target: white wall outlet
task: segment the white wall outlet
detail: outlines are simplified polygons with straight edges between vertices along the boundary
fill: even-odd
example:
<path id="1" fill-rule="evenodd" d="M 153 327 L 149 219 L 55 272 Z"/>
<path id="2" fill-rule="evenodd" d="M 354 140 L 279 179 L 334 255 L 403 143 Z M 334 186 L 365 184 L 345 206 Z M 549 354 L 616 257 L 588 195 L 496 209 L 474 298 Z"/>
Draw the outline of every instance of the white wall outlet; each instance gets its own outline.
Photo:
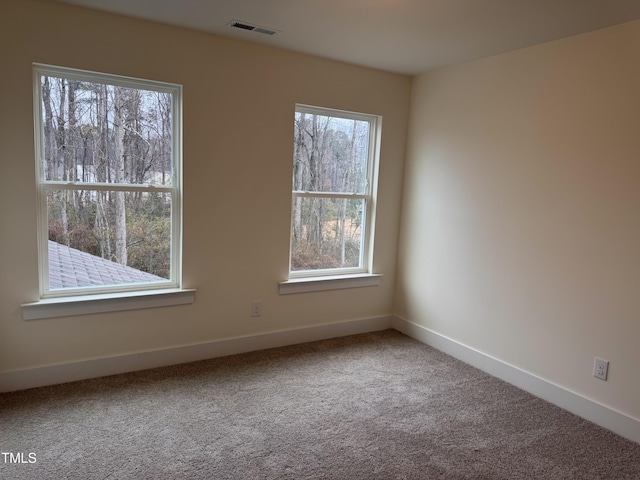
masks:
<path id="1" fill-rule="evenodd" d="M 254 317 L 260 317 L 262 314 L 262 302 L 260 301 L 255 301 L 257 302 L 252 302 L 251 307 L 251 316 Z"/>
<path id="2" fill-rule="evenodd" d="M 593 376 L 602 380 L 606 381 L 608 372 L 609 361 L 596 357 L 595 356 Z"/>

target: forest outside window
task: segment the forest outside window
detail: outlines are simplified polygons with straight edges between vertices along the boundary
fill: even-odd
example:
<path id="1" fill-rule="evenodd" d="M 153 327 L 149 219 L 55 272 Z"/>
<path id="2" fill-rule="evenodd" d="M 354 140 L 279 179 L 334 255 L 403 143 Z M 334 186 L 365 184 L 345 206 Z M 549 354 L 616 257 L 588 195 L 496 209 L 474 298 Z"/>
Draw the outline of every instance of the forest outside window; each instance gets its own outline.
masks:
<path id="1" fill-rule="evenodd" d="M 39 271 L 41 298 L 179 288 L 181 280 L 181 87 L 177 85 L 43 65 L 34 65 L 36 169 L 39 202 L 38 217 Z"/>
<path id="2" fill-rule="evenodd" d="M 297 105 L 295 113 L 293 183 L 290 261 L 290 279 L 316 278 L 342 275 L 371 273 L 372 253 L 372 233 L 374 216 L 379 133 L 381 118 L 376 116 L 301 105 Z"/>

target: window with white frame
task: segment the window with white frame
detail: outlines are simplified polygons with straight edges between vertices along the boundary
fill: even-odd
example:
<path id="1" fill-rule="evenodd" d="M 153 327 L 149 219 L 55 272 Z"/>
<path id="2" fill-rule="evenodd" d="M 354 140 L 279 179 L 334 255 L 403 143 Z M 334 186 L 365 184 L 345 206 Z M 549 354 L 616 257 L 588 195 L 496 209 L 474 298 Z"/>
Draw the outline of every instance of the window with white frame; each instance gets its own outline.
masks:
<path id="1" fill-rule="evenodd" d="M 159 82 L 36 64 L 34 68 L 34 110 L 37 189 L 39 198 L 38 212 L 39 277 L 42 298 L 95 293 L 125 292 L 181 287 L 181 108 L 181 86 Z"/>
<path id="2" fill-rule="evenodd" d="M 372 232 L 374 215 L 379 132 L 381 120 L 379 116 L 301 105 L 296 105 L 295 115 L 290 263 L 290 278 L 333 276 L 343 274 L 357 274 L 370 273 L 372 253 Z"/>

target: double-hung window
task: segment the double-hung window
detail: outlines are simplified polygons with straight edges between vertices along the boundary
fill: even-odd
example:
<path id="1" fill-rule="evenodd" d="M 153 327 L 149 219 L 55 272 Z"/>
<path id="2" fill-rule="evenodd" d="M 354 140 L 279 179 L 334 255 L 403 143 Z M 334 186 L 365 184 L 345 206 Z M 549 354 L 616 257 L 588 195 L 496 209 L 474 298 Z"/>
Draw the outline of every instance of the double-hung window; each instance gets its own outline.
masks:
<path id="1" fill-rule="evenodd" d="M 377 116 L 302 105 L 297 105 L 295 110 L 293 176 L 290 259 L 290 279 L 330 277 L 371 273 L 372 253 L 372 233 L 375 214 L 375 198 L 377 173 L 379 134 L 381 119 Z"/>
<path id="2" fill-rule="evenodd" d="M 73 295 L 118 293 L 179 288 L 181 280 L 181 86 L 152 81 L 43 65 L 34 65 L 34 100 L 36 168 L 38 207 L 39 274 L 41 299 Z"/>

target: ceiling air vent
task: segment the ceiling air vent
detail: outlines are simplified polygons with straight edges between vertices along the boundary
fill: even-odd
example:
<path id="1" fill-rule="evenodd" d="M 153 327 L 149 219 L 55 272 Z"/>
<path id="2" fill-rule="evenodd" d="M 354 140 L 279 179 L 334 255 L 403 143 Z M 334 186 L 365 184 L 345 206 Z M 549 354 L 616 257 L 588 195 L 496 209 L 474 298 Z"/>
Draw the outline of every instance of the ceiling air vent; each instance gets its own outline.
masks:
<path id="1" fill-rule="evenodd" d="M 278 33 L 274 30 L 267 29 L 262 27 L 257 27 L 253 29 L 254 32 L 269 35 L 274 35 Z"/>
<path id="2" fill-rule="evenodd" d="M 237 20 L 232 20 L 226 24 L 232 28 L 236 28 L 262 34 L 269 35 L 275 35 L 279 32 L 273 29 L 251 24 L 246 22 L 242 22 Z"/>

